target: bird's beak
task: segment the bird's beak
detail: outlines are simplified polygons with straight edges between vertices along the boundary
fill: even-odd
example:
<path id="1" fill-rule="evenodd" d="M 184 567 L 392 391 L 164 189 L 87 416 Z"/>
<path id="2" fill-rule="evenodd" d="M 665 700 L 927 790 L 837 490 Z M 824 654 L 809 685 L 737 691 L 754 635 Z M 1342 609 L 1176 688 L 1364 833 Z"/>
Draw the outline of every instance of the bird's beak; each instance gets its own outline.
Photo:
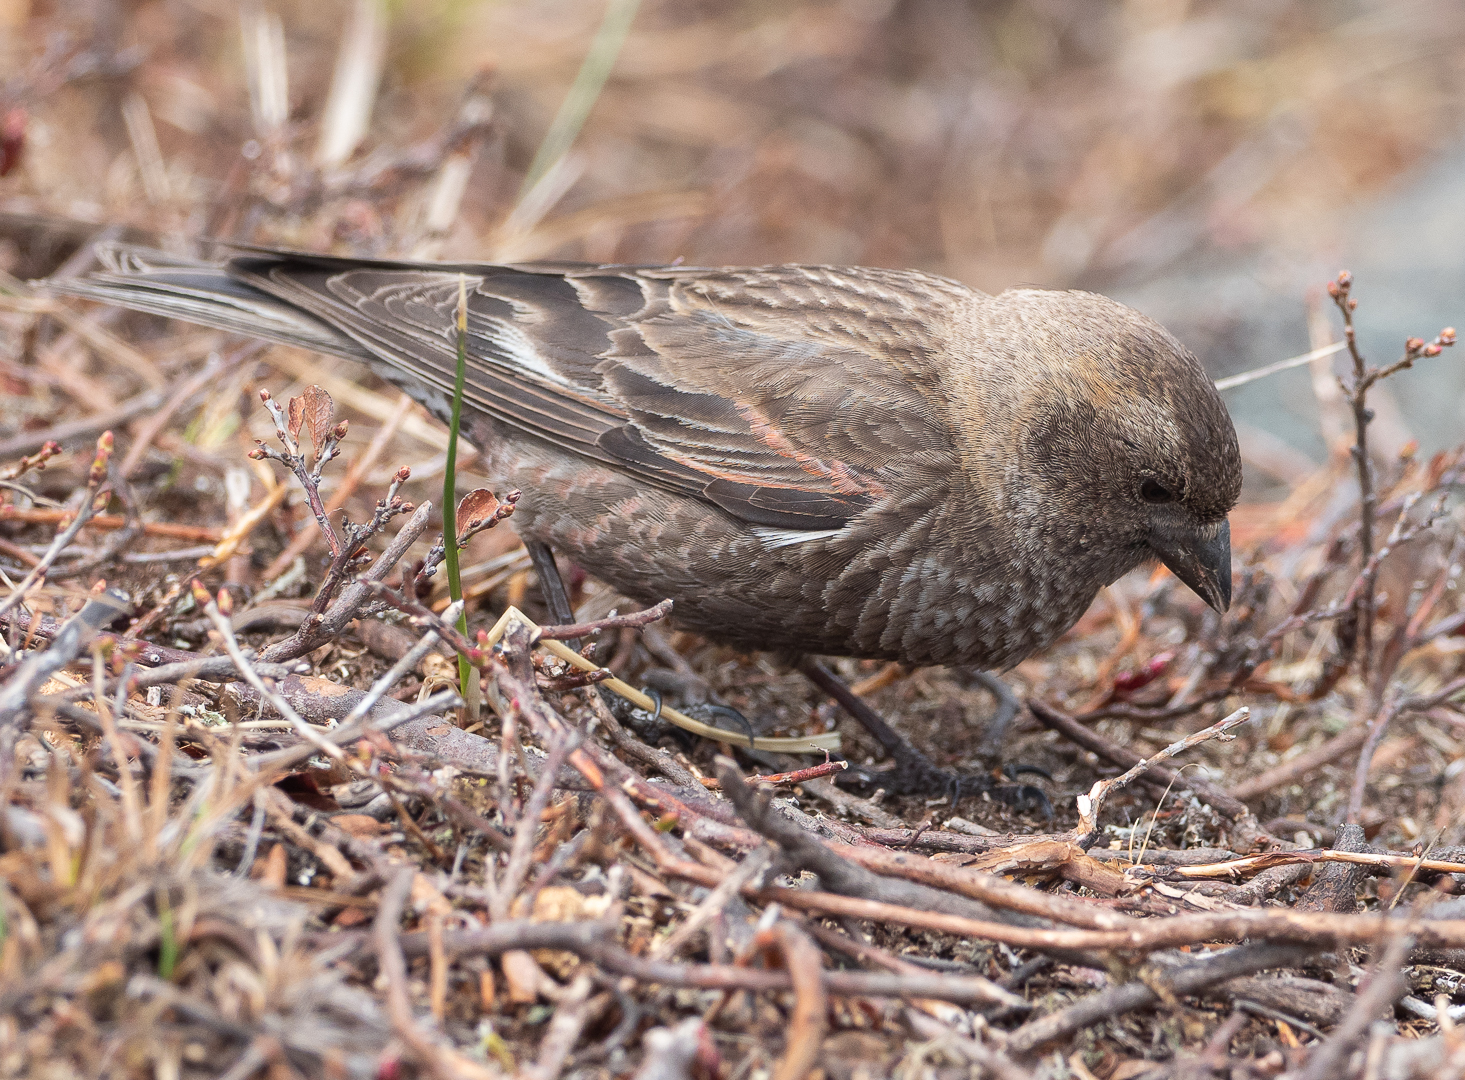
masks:
<path id="1" fill-rule="evenodd" d="M 1231 597 L 1231 558 L 1229 521 L 1223 520 L 1219 525 L 1182 533 L 1177 531 L 1155 529 L 1150 534 L 1149 545 L 1177 578 L 1188 586 L 1210 606 L 1219 612 L 1227 611 Z"/>

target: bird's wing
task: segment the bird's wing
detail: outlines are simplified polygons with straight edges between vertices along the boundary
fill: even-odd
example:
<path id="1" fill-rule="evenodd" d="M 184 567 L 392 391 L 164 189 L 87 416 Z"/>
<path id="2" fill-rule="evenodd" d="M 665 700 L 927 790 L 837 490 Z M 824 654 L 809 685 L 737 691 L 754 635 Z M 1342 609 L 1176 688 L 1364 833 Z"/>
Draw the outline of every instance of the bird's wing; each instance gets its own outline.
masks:
<path id="1" fill-rule="evenodd" d="M 228 261 L 225 285 L 208 277 L 221 269 L 184 261 L 145 273 L 112 258 L 104 299 L 239 329 L 240 309 L 259 308 L 290 333 L 274 333 L 262 318 L 257 333 L 309 344 L 317 337 L 339 355 L 370 355 L 413 395 L 446 418 L 456 370 L 456 317 L 460 278 L 466 278 L 468 315 L 465 410 L 719 506 L 740 519 L 787 537 L 836 530 L 886 493 L 889 483 L 930 488 L 933 499 L 955 466 L 954 439 L 944 417 L 935 364 L 944 316 L 971 294 L 954 282 L 912 272 L 791 266 L 745 269 L 594 267 L 571 263 L 506 266 L 378 262 L 251 249 Z M 214 319 L 197 298 L 217 291 L 226 304 Z M 125 298 L 133 276 L 141 299 Z"/>
<path id="2" fill-rule="evenodd" d="M 835 529 L 885 494 L 891 481 L 924 471 L 934 484 L 955 466 L 952 435 L 943 418 L 933 356 L 940 343 L 927 337 L 925 317 L 939 323 L 958 286 L 917 275 L 780 266 L 765 270 L 643 271 L 636 276 L 644 303 L 609 334 L 614 345 L 597 366 L 604 392 L 627 412 L 627 422 L 599 437 L 600 446 L 650 472 L 666 471 L 666 462 L 693 471 L 702 495 L 745 521 L 781 530 Z M 595 284 L 570 278 L 593 296 Z"/>

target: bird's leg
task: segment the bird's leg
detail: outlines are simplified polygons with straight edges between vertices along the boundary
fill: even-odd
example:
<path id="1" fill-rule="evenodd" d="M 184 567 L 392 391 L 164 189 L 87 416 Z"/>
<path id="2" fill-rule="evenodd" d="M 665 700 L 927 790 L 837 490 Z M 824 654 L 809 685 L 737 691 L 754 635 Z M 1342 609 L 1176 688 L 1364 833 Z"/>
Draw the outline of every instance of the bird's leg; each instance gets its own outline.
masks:
<path id="1" fill-rule="evenodd" d="M 976 671 L 973 679 L 994 697 L 997 711 L 988 722 L 982 741 L 978 748 L 978 754 L 986 759 L 1000 756 L 1003 740 L 1011 723 L 1021 710 L 1021 704 L 1006 683 L 997 676 L 985 671 Z"/>
<path id="2" fill-rule="evenodd" d="M 907 764 L 935 768 L 930 761 L 903 738 L 824 664 L 809 657 L 803 657 L 799 664 L 801 672 L 817 686 L 832 697 L 877 740 L 896 762 L 903 769 Z"/>
<path id="3" fill-rule="evenodd" d="M 575 621 L 567 591 L 559 571 L 551 548 L 543 541 L 525 537 L 524 544 L 536 572 L 542 594 L 551 619 L 557 624 L 568 625 Z"/>
<path id="4" fill-rule="evenodd" d="M 1051 817 L 1051 805 L 1042 790 L 1030 785 L 997 785 L 990 777 L 979 774 L 962 774 L 940 768 L 899 734 L 825 665 L 806 655 L 799 662 L 799 670 L 816 685 L 832 697 L 878 741 L 894 761 L 896 766 L 889 786 L 899 795 L 919 792 L 944 791 L 951 793 L 953 809 L 963 795 L 987 793 L 1020 809 L 1038 809 Z"/>
<path id="5" fill-rule="evenodd" d="M 997 762 L 1004 756 L 1003 741 L 1012 721 L 1022 709 L 1021 703 L 1008 685 L 994 674 L 984 671 L 975 671 L 973 680 L 995 697 L 996 711 L 987 724 L 982 740 L 977 749 L 977 756 L 986 760 Z M 1026 774 L 1040 776 L 1051 781 L 1052 777 L 1048 771 L 1038 766 L 1010 762 L 1002 765 L 1002 772 L 1010 780 L 1016 780 L 1018 776 Z"/>
<path id="6" fill-rule="evenodd" d="M 542 594 L 551 618 L 558 624 L 567 625 L 575 622 L 567 591 L 557 566 L 552 549 L 545 542 L 527 537 L 524 542 L 539 580 Z M 731 719 L 742 727 L 751 741 L 755 736 L 752 725 L 743 714 L 728 706 L 708 705 L 705 710 Z M 662 695 L 658 690 L 647 688 L 644 692 L 653 699 L 655 706 L 650 724 L 657 725 L 660 721 Z M 568 639 L 567 644 L 578 651 L 581 643 L 578 639 Z M 610 697 L 602 691 L 602 697 Z M 673 727 L 672 732 L 679 730 Z"/>
<path id="7" fill-rule="evenodd" d="M 574 624 L 574 614 L 566 587 L 560 574 L 552 549 L 543 541 L 525 537 L 524 544 L 535 569 L 544 601 L 553 622 L 560 625 Z M 568 647 L 578 652 L 581 647 L 581 638 L 571 638 L 564 641 Z"/>

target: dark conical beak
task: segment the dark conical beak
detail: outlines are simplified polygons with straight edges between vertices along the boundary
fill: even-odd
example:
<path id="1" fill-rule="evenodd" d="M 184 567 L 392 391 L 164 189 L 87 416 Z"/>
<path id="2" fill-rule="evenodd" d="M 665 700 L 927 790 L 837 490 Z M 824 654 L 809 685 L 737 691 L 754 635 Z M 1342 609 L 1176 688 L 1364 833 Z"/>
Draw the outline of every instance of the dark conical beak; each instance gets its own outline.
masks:
<path id="1" fill-rule="evenodd" d="M 1149 545 L 1177 578 L 1188 586 L 1210 606 L 1219 612 L 1227 611 L 1231 598 L 1231 557 L 1229 522 L 1224 520 L 1216 527 L 1185 533 L 1156 529 L 1150 534 Z"/>

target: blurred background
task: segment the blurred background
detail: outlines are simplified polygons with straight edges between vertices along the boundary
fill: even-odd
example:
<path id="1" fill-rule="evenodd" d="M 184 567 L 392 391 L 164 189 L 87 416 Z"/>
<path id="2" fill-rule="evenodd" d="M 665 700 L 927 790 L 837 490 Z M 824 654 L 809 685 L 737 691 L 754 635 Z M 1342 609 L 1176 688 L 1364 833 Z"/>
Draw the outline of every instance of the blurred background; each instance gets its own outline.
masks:
<path id="1" fill-rule="evenodd" d="M 126 227 L 175 249 L 204 235 L 383 256 L 728 264 L 801 261 L 923 268 L 993 292 L 1017 284 L 1095 289 L 1164 321 L 1219 378 L 1306 351 L 1335 339 L 1338 321 L 1321 288 L 1344 265 L 1358 281 L 1360 337 L 1371 362 L 1394 360 L 1406 339 L 1465 321 L 1465 5 L 1455 0 L 724 0 L 448 0 L 239 3 L 232 0 L 0 0 L 0 269 L 21 278 L 50 272 L 91 231 L 37 217 Z M 1323 464 L 1343 434 L 1329 385 L 1332 358 L 1228 392 L 1246 450 L 1250 499 L 1273 497 Z M 1429 450 L 1465 439 L 1465 377 L 1449 352 L 1376 390 L 1378 445 L 1389 454 L 1414 437 Z"/>

